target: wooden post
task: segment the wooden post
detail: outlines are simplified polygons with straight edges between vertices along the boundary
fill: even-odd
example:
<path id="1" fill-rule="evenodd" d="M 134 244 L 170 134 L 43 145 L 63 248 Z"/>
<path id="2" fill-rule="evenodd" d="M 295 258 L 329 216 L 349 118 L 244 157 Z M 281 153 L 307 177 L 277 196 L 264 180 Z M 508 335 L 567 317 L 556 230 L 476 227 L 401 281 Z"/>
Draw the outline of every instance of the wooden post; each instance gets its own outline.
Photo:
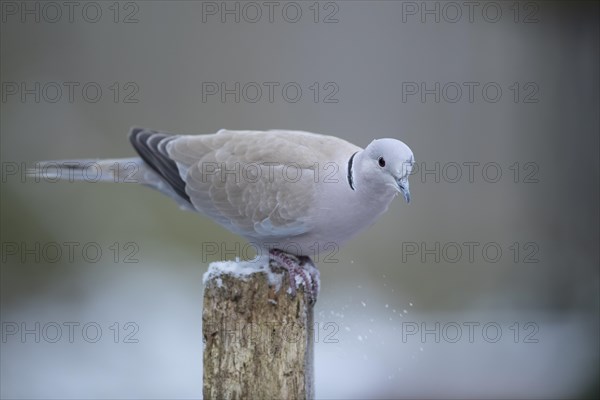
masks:
<path id="1" fill-rule="evenodd" d="M 296 297 L 292 298 L 288 293 L 289 279 L 288 274 L 256 271 L 240 275 L 235 263 L 212 263 L 205 277 L 204 305 L 202 318 L 204 340 L 203 393 L 204 399 L 314 399 L 314 377 L 313 354 L 314 349 L 313 310 L 302 287 L 298 289 Z M 274 282 L 274 275 L 279 281 Z"/>

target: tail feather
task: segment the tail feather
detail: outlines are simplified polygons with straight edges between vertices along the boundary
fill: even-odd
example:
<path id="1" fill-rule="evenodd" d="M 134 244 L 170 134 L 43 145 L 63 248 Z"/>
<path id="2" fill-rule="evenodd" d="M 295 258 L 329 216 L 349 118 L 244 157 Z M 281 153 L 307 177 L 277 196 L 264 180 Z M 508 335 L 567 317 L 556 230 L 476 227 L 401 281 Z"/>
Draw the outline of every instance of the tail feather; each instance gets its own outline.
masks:
<path id="1" fill-rule="evenodd" d="M 187 198 L 182 197 L 160 174 L 140 158 L 123 158 L 121 159 L 87 159 L 65 160 L 43 161 L 35 163 L 32 168 L 27 169 L 26 176 L 36 182 L 49 182 L 66 181 L 73 182 L 80 181 L 85 182 L 134 183 L 149 186 L 173 198 L 183 210 L 195 210 Z"/>

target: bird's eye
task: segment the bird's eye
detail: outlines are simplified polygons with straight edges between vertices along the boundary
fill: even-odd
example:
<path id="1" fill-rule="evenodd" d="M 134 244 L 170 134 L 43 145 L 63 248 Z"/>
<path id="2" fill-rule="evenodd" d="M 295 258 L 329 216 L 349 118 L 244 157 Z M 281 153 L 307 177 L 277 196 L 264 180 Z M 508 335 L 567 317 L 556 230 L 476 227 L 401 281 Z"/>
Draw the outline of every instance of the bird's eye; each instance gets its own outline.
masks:
<path id="1" fill-rule="evenodd" d="M 379 157 L 378 162 L 379 166 L 383 168 L 384 166 L 385 168 L 386 163 L 383 157 Z"/>

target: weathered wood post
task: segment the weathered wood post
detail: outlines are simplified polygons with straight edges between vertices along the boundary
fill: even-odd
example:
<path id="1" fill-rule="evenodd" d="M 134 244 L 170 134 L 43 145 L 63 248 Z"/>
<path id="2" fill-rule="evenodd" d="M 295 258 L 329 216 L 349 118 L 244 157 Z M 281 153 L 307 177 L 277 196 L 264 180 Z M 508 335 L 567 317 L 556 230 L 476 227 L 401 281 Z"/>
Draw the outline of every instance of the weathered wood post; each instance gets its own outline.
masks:
<path id="1" fill-rule="evenodd" d="M 210 265 L 204 279 L 205 284 L 203 316 L 203 336 L 204 340 L 203 395 L 205 399 L 314 399 L 314 377 L 313 354 L 314 348 L 313 309 L 302 287 L 298 289 L 296 297 L 292 298 L 288 293 L 289 282 L 287 274 L 272 272 L 269 267 L 244 266 L 244 262 L 218 262 Z"/>

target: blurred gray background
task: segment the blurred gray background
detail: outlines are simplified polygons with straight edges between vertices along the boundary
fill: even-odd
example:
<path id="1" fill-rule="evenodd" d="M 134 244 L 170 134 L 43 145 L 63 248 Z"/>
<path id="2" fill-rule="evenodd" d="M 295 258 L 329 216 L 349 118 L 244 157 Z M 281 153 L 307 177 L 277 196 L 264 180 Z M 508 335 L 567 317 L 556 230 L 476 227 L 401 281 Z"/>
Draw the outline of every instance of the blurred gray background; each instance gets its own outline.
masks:
<path id="1" fill-rule="evenodd" d="M 323 287 L 317 304 L 316 387 L 317 398 L 590 398 L 598 395 L 599 229 L 598 2 L 479 2 L 471 9 L 462 2 L 339 1 L 333 2 L 275 2 L 271 11 L 263 2 L 142 1 L 79 3 L 72 10 L 59 3 L 2 1 L 1 32 L 1 290 L 0 397 L 7 398 L 199 398 L 202 394 L 202 276 L 210 262 L 232 255 L 203 253 L 203 243 L 214 242 L 226 250 L 244 243 L 203 216 L 181 212 L 171 200 L 157 192 L 132 185 L 39 182 L 23 178 L 24 164 L 47 159 L 133 157 L 126 135 L 132 125 L 183 133 L 211 133 L 221 129 L 297 129 L 335 135 L 365 147 L 374 138 L 395 137 L 412 147 L 420 168 L 411 179 L 412 204 L 396 200 L 384 218 L 329 260 L 319 260 Z M 238 95 L 207 92 L 215 87 L 235 90 L 238 81 Z M 471 259 L 464 243 L 477 242 Z M 272 100 L 267 85 L 274 87 Z"/>

